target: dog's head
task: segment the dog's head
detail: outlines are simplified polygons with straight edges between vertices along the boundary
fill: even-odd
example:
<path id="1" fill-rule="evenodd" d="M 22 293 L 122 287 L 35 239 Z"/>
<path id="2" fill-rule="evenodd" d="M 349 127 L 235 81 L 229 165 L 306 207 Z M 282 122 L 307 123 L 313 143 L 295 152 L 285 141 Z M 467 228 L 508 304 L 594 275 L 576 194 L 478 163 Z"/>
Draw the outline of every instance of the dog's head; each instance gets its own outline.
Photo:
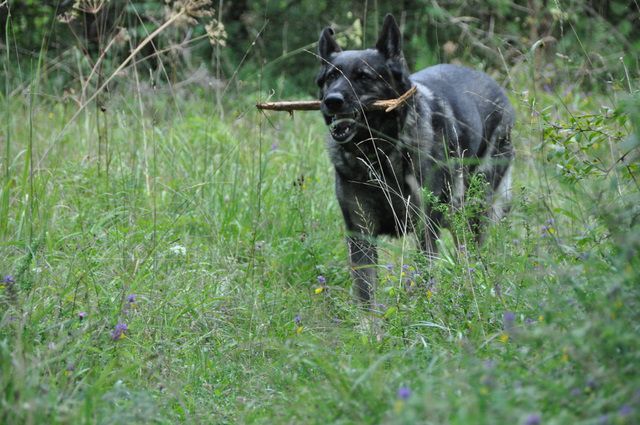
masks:
<path id="1" fill-rule="evenodd" d="M 343 51 L 333 37 L 334 33 L 331 28 L 324 28 L 319 39 L 318 54 L 322 64 L 317 80 L 320 90 L 321 109 L 333 139 L 338 142 L 345 143 L 352 140 L 359 141 L 372 137 L 372 130 L 377 133 L 390 134 L 398 131 L 398 119 L 389 119 L 388 114 L 382 111 L 366 111 L 366 106 L 377 100 L 397 98 L 411 87 L 408 70 L 403 56 L 401 34 L 395 19 L 390 14 L 385 17 L 382 29 L 375 47 L 371 49 Z M 403 112 L 401 107 L 397 112 L 393 112 L 396 118 Z"/>

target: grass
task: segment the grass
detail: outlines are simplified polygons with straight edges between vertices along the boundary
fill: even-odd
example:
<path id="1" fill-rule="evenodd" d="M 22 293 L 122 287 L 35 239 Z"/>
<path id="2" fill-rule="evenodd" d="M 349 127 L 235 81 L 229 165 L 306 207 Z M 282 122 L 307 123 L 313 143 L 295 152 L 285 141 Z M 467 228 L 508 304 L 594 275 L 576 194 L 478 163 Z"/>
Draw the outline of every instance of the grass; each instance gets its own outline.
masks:
<path id="1" fill-rule="evenodd" d="M 185 92 L 169 94 L 133 86 L 112 94 L 103 112 L 90 107 L 69 123 L 78 107 L 71 101 L 35 95 L 24 101 L 16 94 L 3 97 L 2 202 L 0 206 L 0 273 L 7 276 L 0 292 L 0 423 L 218 423 L 633 424 L 640 420 L 639 257 L 637 139 L 632 138 L 631 117 L 619 106 L 622 92 L 600 97 L 577 93 L 527 93 L 516 72 L 512 98 L 517 107 L 515 199 L 510 217 L 492 228 L 486 245 L 456 250 L 446 233 L 435 269 L 427 271 L 411 239 L 381 241 L 379 332 L 374 330 L 351 298 L 343 227 L 334 195 L 332 170 L 322 142 L 326 130 L 317 114 L 263 116 L 252 110 L 252 98 L 229 103 L 222 120 L 209 96 Z M 113 331 L 119 323 L 128 325 L 121 337 Z"/>

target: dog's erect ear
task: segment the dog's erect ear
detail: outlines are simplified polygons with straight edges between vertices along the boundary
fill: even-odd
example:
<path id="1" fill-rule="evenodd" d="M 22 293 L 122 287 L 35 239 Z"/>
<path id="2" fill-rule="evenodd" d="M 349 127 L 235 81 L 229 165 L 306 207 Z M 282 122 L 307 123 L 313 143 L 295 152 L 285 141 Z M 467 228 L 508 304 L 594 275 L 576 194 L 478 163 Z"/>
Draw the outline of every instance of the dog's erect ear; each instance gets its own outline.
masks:
<path id="1" fill-rule="evenodd" d="M 383 26 L 376 44 L 376 49 L 388 59 L 400 59 L 403 57 L 402 52 L 402 38 L 400 30 L 393 15 L 387 14 L 384 19 Z"/>
<path id="2" fill-rule="evenodd" d="M 322 62 L 329 61 L 332 54 L 342 51 L 340 47 L 333 37 L 334 33 L 333 29 L 327 26 L 322 32 L 318 44 L 318 53 L 320 57 Z"/>

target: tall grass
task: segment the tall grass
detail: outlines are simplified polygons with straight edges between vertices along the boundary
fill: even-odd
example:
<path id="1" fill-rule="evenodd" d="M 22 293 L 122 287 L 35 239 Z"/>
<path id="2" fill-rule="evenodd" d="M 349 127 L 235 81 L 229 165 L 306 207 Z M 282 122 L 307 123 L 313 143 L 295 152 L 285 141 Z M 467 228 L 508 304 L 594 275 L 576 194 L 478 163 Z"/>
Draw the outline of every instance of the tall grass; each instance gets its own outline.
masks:
<path id="1" fill-rule="evenodd" d="M 378 328 L 372 332 L 371 317 L 358 309 L 351 296 L 343 228 L 333 192 L 332 169 L 323 148 L 324 126 L 319 116 L 302 112 L 293 118 L 255 113 L 252 104 L 259 95 L 227 96 L 224 116 L 210 94 L 188 88 L 153 86 L 139 74 L 103 100 L 105 109 L 82 113 L 69 98 L 52 100 L 36 89 L 40 81 L 37 72 L 26 100 L 7 78 L 3 98 L 3 189 L 0 213 L 0 273 L 6 276 L 0 292 L 0 423 L 293 423 L 565 424 L 636 423 L 640 417 L 639 316 L 638 142 L 631 123 L 638 123 L 638 99 L 620 107 L 627 88 L 613 88 L 607 96 L 589 95 L 560 86 L 553 92 L 532 91 L 529 63 L 511 69 L 511 97 L 517 108 L 515 198 L 510 216 L 491 228 L 486 244 L 455 249 L 450 234 L 445 233 L 436 265 L 428 270 L 411 239 L 381 241 Z M 7 55 L 3 69 L 10 72 L 14 64 Z M 633 91 L 638 81 L 626 79 Z M 464 229 L 465 212 L 458 217 Z"/>

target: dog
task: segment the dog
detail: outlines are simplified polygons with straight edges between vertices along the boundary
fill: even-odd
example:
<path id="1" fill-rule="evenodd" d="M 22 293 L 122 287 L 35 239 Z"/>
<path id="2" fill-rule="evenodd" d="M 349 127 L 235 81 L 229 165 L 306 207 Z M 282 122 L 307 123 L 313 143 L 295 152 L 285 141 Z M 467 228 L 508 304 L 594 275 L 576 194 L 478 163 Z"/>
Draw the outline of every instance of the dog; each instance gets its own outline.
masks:
<path id="1" fill-rule="evenodd" d="M 371 305 L 376 281 L 376 238 L 381 235 L 400 236 L 414 231 L 417 235 L 420 247 L 428 259 L 434 259 L 440 230 L 447 222 L 442 205 L 460 208 L 464 205 L 466 191 L 472 178 L 480 178 L 486 193 L 482 217 L 474 217 L 472 226 L 479 242 L 483 237 L 483 221 L 500 219 L 507 210 L 511 194 L 511 173 L 514 154 L 510 135 L 514 122 L 514 111 L 503 89 L 488 75 L 465 67 L 443 64 L 430 67 L 413 74 L 409 73 L 403 54 L 401 32 L 393 16 L 389 14 L 385 18 L 375 48 L 343 51 L 335 40 L 333 29 L 325 28 L 321 33 L 318 44 L 318 55 L 322 65 L 316 80 L 320 90 L 321 111 L 330 133 L 327 144 L 330 158 L 335 170 L 335 190 L 347 230 L 347 240 L 355 295 L 364 305 Z M 414 86 L 418 90 L 401 106 L 390 112 L 368 109 L 368 105 L 377 100 L 397 98 Z"/>

